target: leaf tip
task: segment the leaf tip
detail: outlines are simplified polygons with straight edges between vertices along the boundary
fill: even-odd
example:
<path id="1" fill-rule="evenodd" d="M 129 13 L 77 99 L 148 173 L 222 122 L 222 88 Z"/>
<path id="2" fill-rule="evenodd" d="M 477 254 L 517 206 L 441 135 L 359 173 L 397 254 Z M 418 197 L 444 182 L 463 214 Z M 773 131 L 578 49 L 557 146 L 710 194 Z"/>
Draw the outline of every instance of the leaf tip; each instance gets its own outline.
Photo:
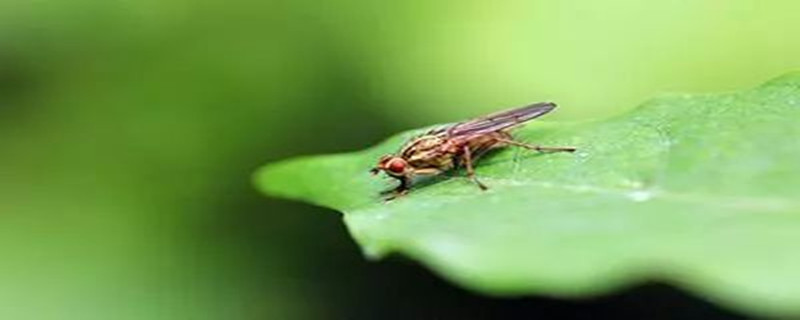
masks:
<path id="1" fill-rule="evenodd" d="M 272 163 L 261 166 L 251 175 L 251 181 L 255 188 L 261 192 L 268 195 L 281 195 L 283 181 L 288 181 L 293 175 L 291 171 L 292 166 L 288 165 L 286 161 L 279 161 L 281 162 Z"/>

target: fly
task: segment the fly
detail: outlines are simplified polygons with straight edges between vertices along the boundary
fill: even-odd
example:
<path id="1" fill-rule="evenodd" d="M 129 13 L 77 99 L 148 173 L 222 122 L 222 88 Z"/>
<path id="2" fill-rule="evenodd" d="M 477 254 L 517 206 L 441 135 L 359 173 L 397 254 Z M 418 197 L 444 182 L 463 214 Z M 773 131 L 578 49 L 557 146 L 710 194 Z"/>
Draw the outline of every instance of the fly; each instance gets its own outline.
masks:
<path id="1" fill-rule="evenodd" d="M 382 171 L 391 177 L 398 179 L 400 183 L 388 200 L 405 194 L 410 190 L 412 178 L 423 176 L 432 176 L 466 167 L 467 177 L 483 191 L 489 188 L 476 177 L 474 170 L 475 161 L 491 150 L 509 146 L 514 146 L 542 152 L 572 152 L 577 149 L 573 147 L 548 147 L 529 144 L 515 140 L 509 131 L 517 126 L 546 114 L 557 106 L 553 103 L 545 102 L 503 111 L 429 131 L 408 141 L 397 153 L 382 156 L 371 172 L 377 174 Z"/>

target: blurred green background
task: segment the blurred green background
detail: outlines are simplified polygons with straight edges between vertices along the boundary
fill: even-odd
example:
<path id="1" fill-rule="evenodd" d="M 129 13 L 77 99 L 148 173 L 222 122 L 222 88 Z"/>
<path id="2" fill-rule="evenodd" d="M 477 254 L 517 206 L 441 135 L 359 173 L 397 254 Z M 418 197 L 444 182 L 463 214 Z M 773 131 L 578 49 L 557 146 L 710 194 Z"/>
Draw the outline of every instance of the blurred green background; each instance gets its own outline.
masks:
<path id="1" fill-rule="evenodd" d="M 650 1 L 377 1 L 357 0 L 321 1 L 49 0 L 0 0 L 0 319 L 291 319 L 403 317 L 438 314 L 440 318 L 481 315 L 464 310 L 529 311 L 562 313 L 626 309 L 631 304 L 680 305 L 705 315 L 734 316 L 670 289 L 641 289 L 620 297 L 580 303 L 540 299 L 504 301 L 478 297 L 452 287 L 403 259 L 374 263 L 363 261 L 334 211 L 261 197 L 251 186 L 251 173 L 261 164 L 295 155 L 348 151 L 366 147 L 400 130 L 475 116 L 489 111 L 545 100 L 557 101 L 562 108 L 548 119 L 574 120 L 609 116 L 635 107 L 640 102 L 659 93 L 722 91 L 750 87 L 800 66 L 800 2 L 740 0 Z"/>

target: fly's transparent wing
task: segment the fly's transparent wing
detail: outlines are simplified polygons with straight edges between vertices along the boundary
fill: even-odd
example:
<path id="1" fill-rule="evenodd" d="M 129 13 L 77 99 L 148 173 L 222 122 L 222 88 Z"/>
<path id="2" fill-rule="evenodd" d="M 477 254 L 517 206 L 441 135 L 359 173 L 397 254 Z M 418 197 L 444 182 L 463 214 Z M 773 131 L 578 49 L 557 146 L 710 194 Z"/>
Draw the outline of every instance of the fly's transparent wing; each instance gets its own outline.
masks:
<path id="1" fill-rule="evenodd" d="M 455 124 L 446 130 L 447 134 L 451 136 L 480 134 L 498 131 L 512 127 L 539 117 L 553 110 L 557 106 L 553 103 L 547 102 L 543 102 L 509 110 L 502 111 L 479 118 Z"/>

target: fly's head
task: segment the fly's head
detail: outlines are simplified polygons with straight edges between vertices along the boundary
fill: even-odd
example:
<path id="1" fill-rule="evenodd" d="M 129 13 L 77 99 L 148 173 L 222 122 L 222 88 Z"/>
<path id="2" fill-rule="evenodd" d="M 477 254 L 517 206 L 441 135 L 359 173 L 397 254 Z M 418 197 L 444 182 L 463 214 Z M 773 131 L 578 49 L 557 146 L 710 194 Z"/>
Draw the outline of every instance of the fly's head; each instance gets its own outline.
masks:
<path id="1" fill-rule="evenodd" d="M 405 177 L 409 175 L 413 169 L 405 159 L 401 157 L 392 155 L 383 155 L 379 160 L 377 165 L 369 171 L 374 175 L 382 171 L 387 173 L 388 175 L 399 179 Z"/>

